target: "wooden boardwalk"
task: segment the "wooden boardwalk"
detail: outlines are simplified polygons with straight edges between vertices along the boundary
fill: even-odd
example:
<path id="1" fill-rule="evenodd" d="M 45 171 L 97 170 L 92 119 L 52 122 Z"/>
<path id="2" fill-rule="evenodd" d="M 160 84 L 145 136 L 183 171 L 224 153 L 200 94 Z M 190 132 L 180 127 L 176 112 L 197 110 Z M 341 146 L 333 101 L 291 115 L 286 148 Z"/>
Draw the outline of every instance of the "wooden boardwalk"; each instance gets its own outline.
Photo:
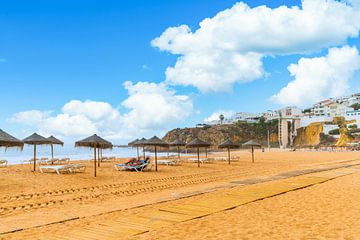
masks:
<path id="1" fill-rule="evenodd" d="M 105 221 L 100 224 L 96 224 L 80 229 L 78 229 L 51 236 L 35 237 L 31 239 L 52 239 L 56 240 L 75 239 L 83 240 L 114 239 L 120 239 L 131 236 L 141 234 L 160 228 L 169 227 L 177 223 L 207 216 L 208 215 L 235 208 L 242 205 L 292 191 L 307 187 L 360 171 L 360 167 L 356 166 L 342 168 L 301 175 L 268 182 L 236 187 L 230 189 L 225 193 L 221 191 L 216 192 L 201 200 L 188 203 L 179 203 L 177 199 L 170 204 L 158 204 L 158 209 L 148 210 L 136 215 L 124 217 L 114 220 Z"/>

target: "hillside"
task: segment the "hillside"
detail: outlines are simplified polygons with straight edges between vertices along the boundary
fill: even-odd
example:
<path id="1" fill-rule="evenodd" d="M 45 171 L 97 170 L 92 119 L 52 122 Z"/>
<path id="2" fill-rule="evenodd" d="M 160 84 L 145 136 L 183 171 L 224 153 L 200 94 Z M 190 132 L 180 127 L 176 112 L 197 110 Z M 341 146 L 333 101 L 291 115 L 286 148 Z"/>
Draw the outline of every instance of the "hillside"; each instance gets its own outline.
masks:
<path id="1" fill-rule="evenodd" d="M 188 142 L 197 137 L 201 139 L 211 143 L 213 145 L 217 145 L 221 143 L 227 139 L 231 139 L 233 141 L 237 143 L 243 143 L 251 139 L 253 139 L 257 141 L 265 146 L 267 145 L 267 130 L 270 129 L 270 144 L 273 146 L 278 146 L 278 139 L 277 120 L 267 122 L 261 121 L 258 123 L 241 123 L 218 125 L 211 126 L 207 126 L 203 128 L 187 128 L 179 129 L 181 128 L 174 129 L 170 131 L 164 136 L 163 140 L 170 142 L 179 139 L 183 141 Z"/>

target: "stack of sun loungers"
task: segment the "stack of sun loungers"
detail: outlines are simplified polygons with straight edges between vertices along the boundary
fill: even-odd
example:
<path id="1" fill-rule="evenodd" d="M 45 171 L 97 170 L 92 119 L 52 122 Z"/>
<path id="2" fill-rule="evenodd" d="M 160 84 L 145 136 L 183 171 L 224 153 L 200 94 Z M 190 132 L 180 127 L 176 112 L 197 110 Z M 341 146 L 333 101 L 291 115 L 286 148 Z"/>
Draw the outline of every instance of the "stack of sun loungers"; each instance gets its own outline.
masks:
<path id="1" fill-rule="evenodd" d="M 181 165 L 181 161 L 177 158 L 175 158 L 170 160 L 166 159 L 163 159 L 157 160 L 157 163 L 160 165 L 175 166 Z"/>
<path id="2" fill-rule="evenodd" d="M 210 163 L 210 159 L 208 158 L 201 158 L 199 159 L 200 163 Z M 198 158 L 188 158 L 187 160 L 188 162 L 192 162 L 197 163 L 198 162 Z"/>
<path id="3" fill-rule="evenodd" d="M 126 163 L 122 164 L 115 164 L 114 166 L 116 170 L 121 171 L 134 171 L 138 172 L 149 171 L 151 170 L 152 166 L 150 159 L 151 158 L 146 158 L 148 159 L 142 160 L 132 159 Z"/>
<path id="4" fill-rule="evenodd" d="M 68 164 L 70 162 L 70 158 L 64 158 L 60 159 L 56 158 L 50 159 L 46 158 L 42 158 L 39 160 L 39 164 L 42 165 L 52 165 L 57 164 L 59 165 L 64 164 Z"/>
<path id="5" fill-rule="evenodd" d="M 0 160 L 0 167 L 6 167 L 8 163 L 8 161 L 6 160 Z"/>
<path id="6" fill-rule="evenodd" d="M 111 157 L 104 157 L 100 160 L 105 161 L 114 161 L 116 158 L 113 156 L 109 156 Z"/>
<path id="7" fill-rule="evenodd" d="M 83 164 L 68 164 L 64 165 L 52 165 L 40 166 L 39 168 L 41 173 L 50 172 L 54 172 L 58 174 L 65 173 L 72 173 L 81 172 L 85 172 L 86 166 Z"/>

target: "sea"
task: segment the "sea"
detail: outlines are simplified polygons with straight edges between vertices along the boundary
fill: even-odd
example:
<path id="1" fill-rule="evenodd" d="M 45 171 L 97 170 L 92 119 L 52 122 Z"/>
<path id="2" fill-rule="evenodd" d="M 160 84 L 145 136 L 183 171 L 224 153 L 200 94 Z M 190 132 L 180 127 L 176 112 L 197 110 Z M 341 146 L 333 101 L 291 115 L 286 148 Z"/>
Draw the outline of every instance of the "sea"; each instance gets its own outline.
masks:
<path id="1" fill-rule="evenodd" d="M 74 145 L 66 144 L 62 147 L 63 146 L 54 145 L 54 158 L 69 158 L 72 160 L 92 160 L 94 155 L 93 149 L 87 148 L 75 148 Z M 12 148 L 0 148 L 0 160 L 4 159 L 8 161 L 8 164 L 20 164 L 24 162 L 33 158 L 34 151 L 34 147 L 31 145 L 25 145 L 22 151 L 20 149 Z M 103 157 L 108 157 L 113 156 L 119 158 L 129 158 L 137 156 L 137 152 L 136 148 L 126 147 L 115 147 L 110 150 L 103 150 Z M 48 145 L 37 145 L 37 158 L 51 158 L 51 147 Z M 168 153 L 163 152 L 158 154 L 160 156 L 166 156 Z M 140 148 L 139 150 L 140 156 L 143 154 Z M 146 154 L 151 156 L 154 154 L 146 152 Z"/>

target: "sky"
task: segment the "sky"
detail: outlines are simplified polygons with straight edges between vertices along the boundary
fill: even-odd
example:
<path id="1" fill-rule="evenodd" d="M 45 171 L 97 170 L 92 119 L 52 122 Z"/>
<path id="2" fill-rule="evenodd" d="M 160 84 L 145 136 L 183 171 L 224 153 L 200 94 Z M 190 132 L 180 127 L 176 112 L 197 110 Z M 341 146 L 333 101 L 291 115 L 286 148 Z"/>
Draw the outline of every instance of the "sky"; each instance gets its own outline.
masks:
<path id="1" fill-rule="evenodd" d="M 85 1 L 78 0 L 30 1 L 0 1 L 0 83 L 1 87 L 0 116 L 0 128 L 19 138 L 23 138 L 35 131 L 46 136 L 54 135 L 69 142 L 96 133 L 118 143 L 125 143 L 135 138 L 161 136 L 174 127 L 191 127 L 198 123 L 215 118 L 220 114 L 230 115 L 236 112 L 261 112 L 286 106 L 298 106 L 304 108 L 322 99 L 360 92 L 360 42 L 359 38 L 360 22 L 360 0 L 337 1 L 333 0 L 274 1 L 186 0 L 163 1 L 159 0 Z"/>

